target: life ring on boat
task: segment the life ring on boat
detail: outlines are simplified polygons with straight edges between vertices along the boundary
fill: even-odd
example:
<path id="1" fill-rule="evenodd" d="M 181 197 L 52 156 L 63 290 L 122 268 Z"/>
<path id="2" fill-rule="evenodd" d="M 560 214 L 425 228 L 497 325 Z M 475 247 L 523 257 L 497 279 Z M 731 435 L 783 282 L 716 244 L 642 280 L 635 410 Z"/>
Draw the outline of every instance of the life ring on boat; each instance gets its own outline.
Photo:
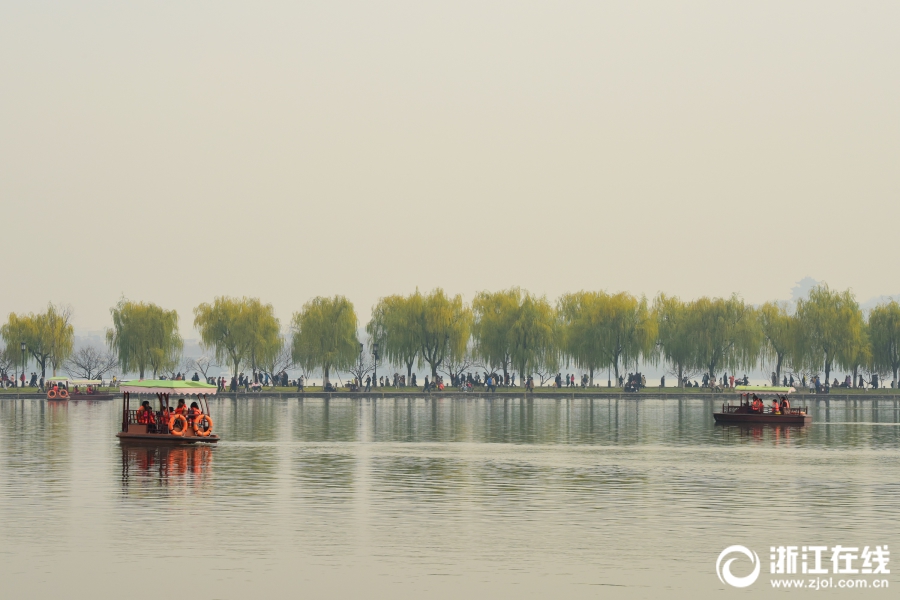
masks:
<path id="1" fill-rule="evenodd" d="M 62 398 L 68 398 L 69 395 L 67 390 L 65 388 L 61 388 L 59 391 L 59 397 Z"/>
<path id="2" fill-rule="evenodd" d="M 175 414 L 170 417 L 168 424 L 169 433 L 176 436 L 183 436 L 187 427 L 187 419 L 183 415 Z M 182 424 L 180 430 L 175 430 L 175 423 L 180 420 Z"/>
<path id="3" fill-rule="evenodd" d="M 55 390 L 51 389 L 47 391 L 47 398 L 50 399 L 54 399 L 57 397 L 57 393 Z"/>
<path id="4" fill-rule="evenodd" d="M 204 414 L 197 417 L 194 421 L 193 426 L 193 430 L 195 434 L 202 437 L 206 437 L 210 435 L 213 428 L 213 422 L 210 416 Z M 204 430 L 200 428 L 200 423 L 206 419 L 208 425 L 206 429 Z"/>

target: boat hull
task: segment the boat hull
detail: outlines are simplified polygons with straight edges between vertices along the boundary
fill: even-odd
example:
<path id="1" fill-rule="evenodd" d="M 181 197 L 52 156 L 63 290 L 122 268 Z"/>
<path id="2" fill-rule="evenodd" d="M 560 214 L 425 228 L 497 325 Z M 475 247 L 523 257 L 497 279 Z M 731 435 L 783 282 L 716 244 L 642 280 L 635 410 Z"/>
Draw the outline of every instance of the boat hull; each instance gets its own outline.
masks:
<path id="1" fill-rule="evenodd" d="M 69 396 L 68 400 L 93 401 L 111 401 L 116 399 L 117 395 L 113 394 L 83 394 L 73 393 Z"/>
<path id="2" fill-rule="evenodd" d="M 123 442 L 129 441 L 134 442 L 139 442 L 143 444 L 152 443 L 171 444 L 217 443 L 220 439 L 217 435 L 201 436 L 179 436 L 168 434 L 140 433 L 119 432 L 115 435 Z"/>
<path id="3" fill-rule="evenodd" d="M 812 424 L 812 417 L 807 414 L 795 414 L 785 415 L 742 413 L 713 413 L 716 423 L 749 424 L 797 425 L 802 426 Z"/>

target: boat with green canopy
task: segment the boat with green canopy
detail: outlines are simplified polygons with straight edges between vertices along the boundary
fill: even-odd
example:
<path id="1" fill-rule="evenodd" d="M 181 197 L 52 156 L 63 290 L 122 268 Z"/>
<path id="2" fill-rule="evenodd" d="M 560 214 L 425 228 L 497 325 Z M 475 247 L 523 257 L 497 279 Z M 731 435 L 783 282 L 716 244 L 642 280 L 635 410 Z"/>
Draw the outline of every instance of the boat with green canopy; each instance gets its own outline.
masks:
<path id="1" fill-rule="evenodd" d="M 82 400 L 105 401 L 114 400 L 116 394 L 99 391 L 104 382 L 100 379 L 74 379 L 63 376 L 53 376 L 46 379 L 47 400 L 63 401 L 68 400 Z"/>
<path id="2" fill-rule="evenodd" d="M 116 434 L 120 441 L 161 442 L 172 443 L 217 443 L 220 438 L 213 433 L 213 421 L 209 411 L 208 396 L 216 394 L 218 386 L 196 381 L 166 380 L 140 380 L 123 382 L 119 385 L 123 395 L 123 407 L 121 431 Z M 141 400 L 141 396 L 156 396 L 158 407 L 152 406 L 152 400 Z M 137 409 L 131 409 L 131 394 L 138 395 Z M 191 400 L 190 407 L 185 401 L 185 396 Z M 177 397 L 177 405 L 173 405 Z"/>
<path id="3" fill-rule="evenodd" d="M 792 387 L 744 386 L 736 386 L 734 390 L 740 394 L 740 400 L 739 405 L 723 404 L 721 412 L 713 412 L 716 423 L 750 423 L 757 424 L 764 423 L 782 425 L 807 425 L 813 422 L 807 407 L 792 407 L 788 398 L 789 394 L 797 391 Z M 768 406 L 764 398 L 772 396 L 772 402 Z"/>

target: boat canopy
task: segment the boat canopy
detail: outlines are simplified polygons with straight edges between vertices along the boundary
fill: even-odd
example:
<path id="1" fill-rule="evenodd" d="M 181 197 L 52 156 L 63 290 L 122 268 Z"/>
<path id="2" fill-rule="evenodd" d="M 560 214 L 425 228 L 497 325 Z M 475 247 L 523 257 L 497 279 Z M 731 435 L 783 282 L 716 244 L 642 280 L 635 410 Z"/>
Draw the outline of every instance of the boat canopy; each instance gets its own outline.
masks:
<path id="1" fill-rule="evenodd" d="M 166 380 L 135 380 L 131 381 L 120 382 L 120 391 L 137 394 L 153 394 L 200 395 L 212 394 L 215 395 L 217 390 L 217 386 L 198 381 Z"/>
<path id="2" fill-rule="evenodd" d="M 753 393 L 757 395 L 786 395 L 796 391 L 795 387 L 782 387 L 774 386 L 776 387 L 764 386 L 736 386 L 734 391 L 741 393 Z"/>
<path id="3" fill-rule="evenodd" d="M 85 379 L 70 379 L 69 377 L 61 376 L 54 376 L 46 379 L 47 382 L 65 382 L 72 385 L 102 385 L 102 380 L 98 379 L 93 380 Z"/>

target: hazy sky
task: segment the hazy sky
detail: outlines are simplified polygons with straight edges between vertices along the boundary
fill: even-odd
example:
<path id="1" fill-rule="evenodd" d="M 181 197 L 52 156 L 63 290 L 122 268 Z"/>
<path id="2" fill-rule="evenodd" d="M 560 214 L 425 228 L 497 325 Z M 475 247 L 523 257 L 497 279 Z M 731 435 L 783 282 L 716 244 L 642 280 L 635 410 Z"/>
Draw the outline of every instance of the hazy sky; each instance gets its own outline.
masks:
<path id="1" fill-rule="evenodd" d="M 193 338 L 191 308 L 218 295 L 252 295 L 273 303 L 283 323 L 313 295 L 345 294 L 365 320 L 379 296 L 441 286 L 470 300 L 476 291 L 519 285 L 552 298 L 582 288 L 689 297 L 738 293 L 751 302 L 790 297 L 791 286 L 806 275 L 855 291 L 860 299 L 900 292 L 896 276 L 900 203 L 900 2 L 528 2 L 524 1 L 382 2 L 53 2 L 1 0 L 0 5 L 0 196 L 5 269 L 0 314 L 41 310 L 48 301 L 73 305 L 77 329 L 99 329 L 109 325 L 109 309 L 122 295 L 179 310 L 185 335 Z"/>

